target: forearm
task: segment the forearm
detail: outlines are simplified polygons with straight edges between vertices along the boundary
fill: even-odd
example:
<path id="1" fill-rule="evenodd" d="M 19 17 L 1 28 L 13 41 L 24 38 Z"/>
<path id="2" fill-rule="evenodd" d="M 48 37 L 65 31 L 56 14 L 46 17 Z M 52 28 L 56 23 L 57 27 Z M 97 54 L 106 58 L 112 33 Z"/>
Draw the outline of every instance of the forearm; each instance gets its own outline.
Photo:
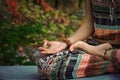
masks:
<path id="1" fill-rule="evenodd" d="M 88 22 L 85 23 L 72 35 L 67 39 L 69 40 L 73 43 L 77 42 L 79 40 L 84 40 L 90 36 L 93 32 L 93 25 L 90 23 L 86 23 Z"/>
<path id="2" fill-rule="evenodd" d="M 93 19 L 92 8 L 91 4 L 91 0 L 85 0 L 85 12 L 86 14 L 85 19 L 85 23 L 81 25 L 81 26 L 73 35 L 68 38 L 72 43 L 74 43 L 79 40 L 84 40 L 92 34 L 94 29 L 93 30 L 94 26 L 94 25 L 93 21 L 94 23 Z"/>

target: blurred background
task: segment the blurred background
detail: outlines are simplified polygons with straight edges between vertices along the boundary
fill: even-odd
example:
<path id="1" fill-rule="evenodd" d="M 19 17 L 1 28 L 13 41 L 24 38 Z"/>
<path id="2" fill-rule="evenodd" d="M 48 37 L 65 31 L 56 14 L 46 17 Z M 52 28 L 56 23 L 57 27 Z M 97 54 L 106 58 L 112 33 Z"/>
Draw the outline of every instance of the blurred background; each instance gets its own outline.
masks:
<path id="1" fill-rule="evenodd" d="M 69 37 L 72 34 L 79 28 L 83 21 L 84 17 L 84 5 L 83 0 L 0 0 L 0 65 L 36 65 L 36 59 L 39 58 L 40 52 L 38 49 L 39 46 L 42 46 L 43 42 L 43 40 L 47 39 L 50 40 L 60 40 L 61 36 L 59 35 L 65 35 L 65 37 Z"/>

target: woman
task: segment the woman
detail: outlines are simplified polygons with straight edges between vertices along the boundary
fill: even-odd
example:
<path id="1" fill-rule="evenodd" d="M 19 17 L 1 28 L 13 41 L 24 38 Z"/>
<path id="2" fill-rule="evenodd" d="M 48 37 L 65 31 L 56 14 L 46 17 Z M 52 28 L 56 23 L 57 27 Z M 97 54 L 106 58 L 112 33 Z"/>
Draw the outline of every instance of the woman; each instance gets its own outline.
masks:
<path id="1" fill-rule="evenodd" d="M 60 79 L 62 80 L 72 78 L 77 78 L 96 75 L 107 73 L 111 73 L 118 72 L 120 71 L 120 26 L 120 0 L 85 0 L 86 18 L 85 23 L 70 37 L 65 40 L 65 42 L 51 41 L 49 41 L 45 40 L 44 43 L 43 47 L 40 47 L 41 53 L 46 55 L 47 53 L 49 56 L 44 57 L 39 60 L 38 65 L 40 76 L 41 79 L 45 79 L 54 80 Z M 68 46 L 69 48 L 69 50 L 65 50 Z M 49 47 L 49 48 L 47 47 L 48 45 Z"/>

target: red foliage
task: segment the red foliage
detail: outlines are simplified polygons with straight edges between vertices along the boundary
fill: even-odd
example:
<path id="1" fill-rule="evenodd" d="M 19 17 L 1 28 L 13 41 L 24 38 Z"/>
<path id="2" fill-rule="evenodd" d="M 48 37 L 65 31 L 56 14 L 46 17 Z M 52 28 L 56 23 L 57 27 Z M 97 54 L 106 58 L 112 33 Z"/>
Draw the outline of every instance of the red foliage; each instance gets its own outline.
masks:
<path id="1" fill-rule="evenodd" d="M 53 8 L 44 0 L 37 0 L 38 3 L 44 7 L 45 11 L 53 11 Z"/>
<path id="2" fill-rule="evenodd" d="M 24 16 L 20 14 L 18 7 L 19 5 L 17 0 L 6 0 L 7 6 L 8 4 L 8 9 L 13 17 L 14 21 L 14 22 L 19 23 L 23 23 L 25 19 L 25 17 Z"/>
<path id="3" fill-rule="evenodd" d="M 25 20 L 25 19 L 24 15 L 21 14 L 18 7 L 19 5 L 17 0 L 6 0 L 7 6 L 8 4 L 8 9 L 13 17 L 13 19 L 15 23 L 19 23 L 19 24 L 24 22 Z M 53 8 L 50 6 L 49 5 L 45 0 L 37 0 L 38 3 L 45 8 L 45 11 L 53 11 Z"/>

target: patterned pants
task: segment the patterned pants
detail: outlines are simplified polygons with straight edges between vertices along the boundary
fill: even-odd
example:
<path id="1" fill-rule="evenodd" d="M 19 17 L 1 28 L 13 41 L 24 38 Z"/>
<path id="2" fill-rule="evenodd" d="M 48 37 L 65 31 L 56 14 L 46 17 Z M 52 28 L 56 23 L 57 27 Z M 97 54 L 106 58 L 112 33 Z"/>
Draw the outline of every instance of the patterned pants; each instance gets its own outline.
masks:
<path id="1" fill-rule="evenodd" d="M 112 61 L 109 61 L 104 59 L 97 56 L 95 56 L 88 54 L 83 51 L 79 50 L 73 52 L 67 51 L 69 50 L 66 50 L 62 51 L 58 53 L 44 57 L 39 60 L 38 65 L 38 70 L 40 75 L 40 79 L 43 80 L 64 80 L 68 79 L 84 77 L 89 76 L 98 75 L 106 73 L 111 73 L 118 72 L 118 69 L 120 72 L 120 50 L 114 50 L 112 54 Z"/>

